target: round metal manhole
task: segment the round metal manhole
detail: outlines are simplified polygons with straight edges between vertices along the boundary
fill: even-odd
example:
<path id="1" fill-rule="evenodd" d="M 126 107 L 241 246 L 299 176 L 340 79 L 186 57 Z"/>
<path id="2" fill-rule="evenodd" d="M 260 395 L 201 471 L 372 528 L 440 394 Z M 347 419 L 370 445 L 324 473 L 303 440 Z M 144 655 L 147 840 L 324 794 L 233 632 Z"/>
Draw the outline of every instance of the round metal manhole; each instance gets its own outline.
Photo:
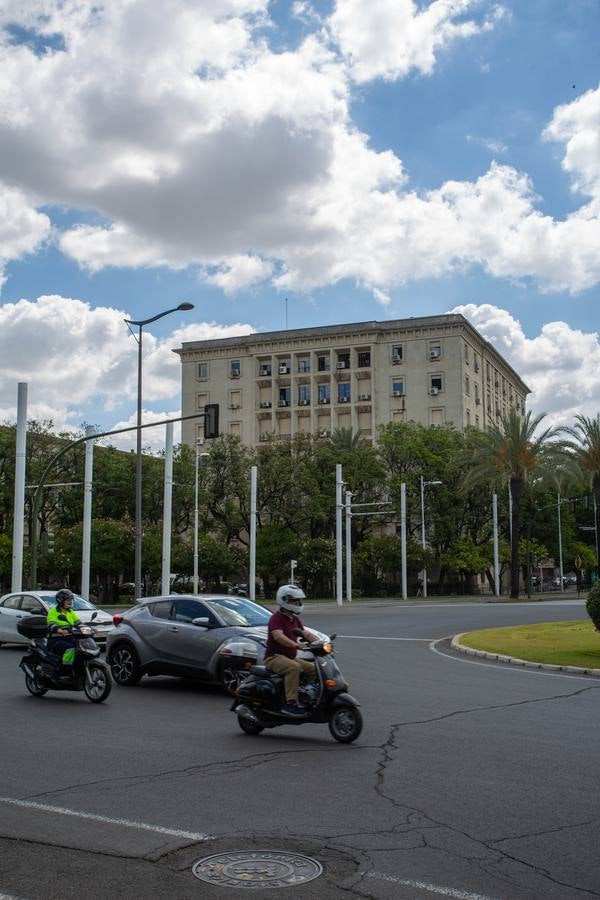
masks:
<path id="1" fill-rule="evenodd" d="M 296 885 L 313 880 L 322 874 L 322 866 L 317 860 L 298 854 L 281 851 L 259 850 L 234 851 L 217 854 L 203 859 L 194 864 L 192 871 L 197 878 L 212 885 L 252 889 L 281 888 Z"/>

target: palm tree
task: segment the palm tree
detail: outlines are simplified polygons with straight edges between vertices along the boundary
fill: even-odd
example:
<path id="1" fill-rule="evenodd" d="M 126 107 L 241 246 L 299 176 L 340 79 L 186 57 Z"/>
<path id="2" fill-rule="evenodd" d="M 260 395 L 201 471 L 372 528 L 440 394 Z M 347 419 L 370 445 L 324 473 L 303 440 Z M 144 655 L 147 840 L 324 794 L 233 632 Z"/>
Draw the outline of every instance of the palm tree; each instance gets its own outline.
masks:
<path id="1" fill-rule="evenodd" d="M 560 432 L 554 428 L 547 428 L 536 436 L 536 432 L 545 414 L 534 416 L 529 412 L 521 418 L 514 409 L 507 414 L 502 417 L 500 427 L 494 425 L 487 431 L 481 434 L 476 448 L 471 458 L 471 468 L 467 472 L 464 483 L 465 489 L 500 481 L 509 482 L 512 500 L 511 568 L 511 598 L 519 599 L 519 564 L 520 506 L 526 483 L 534 474 L 542 474 L 544 468 L 560 445 L 550 440 Z"/>
<path id="2" fill-rule="evenodd" d="M 600 413 L 594 419 L 578 414 L 575 419 L 576 424 L 572 427 L 566 427 L 562 430 L 575 439 L 575 442 L 566 442 L 566 446 L 573 454 L 574 459 L 580 470 L 589 478 L 595 502 L 596 555 L 598 558 L 598 549 L 597 542 L 600 531 Z M 597 566 L 599 561 L 597 557 Z"/>
<path id="3" fill-rule="evenodd" d="M 352 428 L 339 427 L 333 430 L 331 437 L 331 442 L 335 449 L 342 451 L 352 451 L 365 444 L 360 432 L 361 431 L 353 432 Z"/>

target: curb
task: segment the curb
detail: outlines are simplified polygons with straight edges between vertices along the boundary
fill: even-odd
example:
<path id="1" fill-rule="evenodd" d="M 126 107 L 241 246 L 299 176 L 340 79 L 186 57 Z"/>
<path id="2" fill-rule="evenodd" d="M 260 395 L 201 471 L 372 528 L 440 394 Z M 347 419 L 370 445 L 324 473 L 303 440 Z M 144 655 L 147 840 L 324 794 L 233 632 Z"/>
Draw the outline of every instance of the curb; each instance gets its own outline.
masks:
<path id="1" fill-rule="evenodd" d="M 452 649 L 462 654 L 479 658 L 483 658 L 537 670 L 541 670 L 553 672 L 560 672 L 576 674 L 583 674 L 595 677 L 600 677 L 600 669 L 596 668 L 586 668 L 574 666 L 564 666 L 535 662 L 505 655 L 488 652 L 468 647 L 460 643 L 460 639 L 464 637 L 467 633 L 456 634 L 452 639 L 451 644 Z"/>

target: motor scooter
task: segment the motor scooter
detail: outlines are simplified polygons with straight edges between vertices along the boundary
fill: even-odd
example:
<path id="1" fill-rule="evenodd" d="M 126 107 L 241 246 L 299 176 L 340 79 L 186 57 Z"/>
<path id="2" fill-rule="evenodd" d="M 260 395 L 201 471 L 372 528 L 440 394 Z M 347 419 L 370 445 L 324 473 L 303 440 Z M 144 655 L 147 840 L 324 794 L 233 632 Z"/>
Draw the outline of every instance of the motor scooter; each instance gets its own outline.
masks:
<path id="1" fill-rule="evenodd" d="M 297 725 L 309 723 L 328 723 L 330 733 L 337 742 L 350 743 L 360 735 L 363 723 L 358 701 L 347 692 L 348 686 L 335 659 L 333 644 L 336 635 L 332 634 L 329 640 L 307 643 L 307 650 L 311 652 L 316 670 L 316 682 L 301 681 L 298 702 L 306 710 L 302 716 L 291 716 L 282 711 L 285 701 L 283 676 L 271 672 L 264 666 L 250 666 L 248 677 L 241 682 L 235 691 L 236 697 L 230 709 L 237 714 L 239 726 L 246 734 L 257 735 L 265 729 L 286 725 Z M 302 631 L 296 628 L 295 633 L 302 638 Z"/>
<path id="2" fill-rule="evenodd" d="M 41 697 L 50 690 L 69 691 L 84 691 L 87 698 L 94 703 L 101 703 L 109 696 L 112 686 L 112 681 L 108 664 L 103 660 L 99 659 L 100 649 L 93 638 L 93 628 L 87 625 L 70 626 L 69 631 L 74 640 L 72 664 L 67 667 L 62 665 L 62 658 L 48 650 L 46 638 L 49 631 L 45 616 L 28 616 L 16 623 L 19 633 L 30 639 L 29 650 L 21 660 L 20 667 L 24 671 L 26 688 L 34 696 Z M 92 621 L 97 616 L 93 612 Z"/>

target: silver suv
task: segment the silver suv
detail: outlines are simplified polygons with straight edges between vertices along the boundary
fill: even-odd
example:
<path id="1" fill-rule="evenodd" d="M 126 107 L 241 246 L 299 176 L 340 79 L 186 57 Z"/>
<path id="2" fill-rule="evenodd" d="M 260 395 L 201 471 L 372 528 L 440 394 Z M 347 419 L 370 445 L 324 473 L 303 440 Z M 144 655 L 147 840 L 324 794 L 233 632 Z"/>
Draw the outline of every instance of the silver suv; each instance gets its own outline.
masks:
<path id="1" fill-rule="evenodd" d="M 173 595 L 141 599 L 130 611 L 113 617 L 114 627 L 108 634 L 107 657 L 114 681 L 120 685 L 136 685 L 144 675 L 169 675 L 193 677 L 222 684 L 228 693 L 233 693 L 251 665 L 263 662 L 267 633 L 267 626 L 271 613 L 261 606 L 245 598 L 228 595 Z M 312 629 L 320 638 L 328 637 Z"/>

